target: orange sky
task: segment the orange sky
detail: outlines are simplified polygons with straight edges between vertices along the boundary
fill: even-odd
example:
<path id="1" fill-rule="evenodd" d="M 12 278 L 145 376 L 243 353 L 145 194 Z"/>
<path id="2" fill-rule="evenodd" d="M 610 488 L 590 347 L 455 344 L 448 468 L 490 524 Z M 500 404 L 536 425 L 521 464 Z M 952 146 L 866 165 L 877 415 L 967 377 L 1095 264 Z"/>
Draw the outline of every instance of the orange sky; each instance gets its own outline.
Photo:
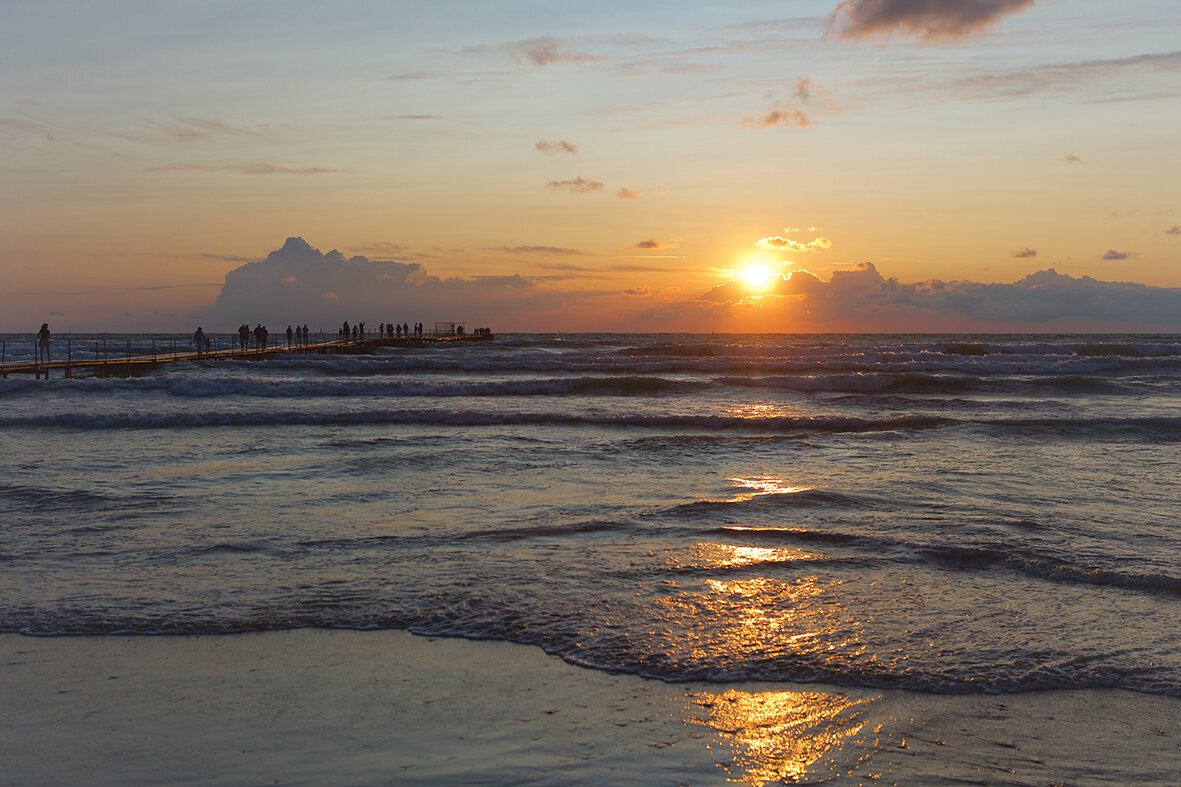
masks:
<path id="1" fill-rule="evenodd" d="M 1181 163 L 1174 136 L 1181 125 L 1181 10 L 1174 3 L 1096 4 L 969 0 L 932 5 L 899 0 L 741 3 L 709 8 L 609 2 L 578 10 L 531 2 L 440 2 L 419 8 L 387 3 L 233 3 L 177 8 L 118 2 L 19 4 L 0 32 L 0 166 L 3 170 L 0 330 L 27 331 L 48 320 L 59 330 L 191 330 L 194 318 L 257 322 L 212 310 L 228 274 L 300 237 L 319 251 L 420 266 L 426 276 L 449 282 L 430 303 L 417 291 L 385 291 L 381 304 L 256 283 L 260 311 L 301 308 L 332 326 L 344 319 L 380 322 L 380 307 L 426 311 L 397 319 L 490 321 L 500 330 L 770 330 L 1181 329 L 1166 313 L 1181 282 Z M 1022 313 L 995 284 L 1009 285 L 1050 268 L 1070 278 L 1037 280 L 1043 289 L 1078 290 L 1073 281 L 1134 282 L 1149 289 L 1097 289 L 1085 298 L 1031 299 Z M 774 295 L 719 289 L 754 261 L 778 276 L 805 269 L 830 287 L 801 294 L 776 277 Z M 866 262 L 881 277 L 910 287 L 904 303 L 875 290 L 839 298 L 832 274 L 864 272 Z M 473 295 L 484 277 L 519 277 L 528 283 L 485 302 Z M 916 286 L 930 280 L 958 284 L 958 301 Z M 1086 303 L 1125 304 L 1100 314 Z"/>

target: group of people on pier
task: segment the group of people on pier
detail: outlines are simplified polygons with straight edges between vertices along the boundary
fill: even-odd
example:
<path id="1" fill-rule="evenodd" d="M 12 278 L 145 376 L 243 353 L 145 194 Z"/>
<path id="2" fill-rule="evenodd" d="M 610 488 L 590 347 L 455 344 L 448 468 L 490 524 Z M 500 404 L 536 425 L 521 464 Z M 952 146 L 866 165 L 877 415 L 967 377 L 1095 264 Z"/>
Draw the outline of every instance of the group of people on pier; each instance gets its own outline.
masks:
<path id="1" fill-rule="evenodd" d="M 378 331 L 378 338 L 421 338 L 424 334 L 423 323 L 419 322 L 412 327 L 407 323 L 380 323 Z M 342 341 L 358 341 L 367 338 L 364 320 L 350 325 L 346 320 L 338 331 L 338 338 Z"/>
<path id="2" fill-rule="evenodd" d="M 393 324 L 385 323 L 379 326 L 379 338 L 410 338 L 413 330 L 413 338 L 421 338 L 423 334 L 423 326 L 420 321 L 412 327 L 405 323 L 400 324 L 395 323 Z"/>
<path id="3" fill-rule="evenodd" d="M 254 350 L 267 350 L 269 338 L 269 330 L 264 326 L 258 323 L 254 329 L 250 329 L 248 324 L 242 324 L 238 329 L 239 346 L 242 351 L 247 351 L 250 347 L 252 338 Z M 286 330 L 287 347 L 306 346 L 310 344 L 308 325 L 294 326 L 289 325 Z"/>

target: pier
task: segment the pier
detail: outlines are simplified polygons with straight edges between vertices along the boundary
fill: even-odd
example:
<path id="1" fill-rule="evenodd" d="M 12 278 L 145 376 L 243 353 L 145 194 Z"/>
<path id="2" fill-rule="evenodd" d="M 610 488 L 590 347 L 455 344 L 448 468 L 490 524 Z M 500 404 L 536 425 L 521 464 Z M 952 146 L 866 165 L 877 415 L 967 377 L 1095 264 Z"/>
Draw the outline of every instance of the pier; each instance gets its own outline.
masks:
<path id="1" fill-rule="evenodd" d="M 51 371 L 69 380 L 79 369 L 95 377 L 130 377 L 145 374 L 163 364 L 203 361 L 262 360 L 283 356 L 339 354 L 366 354 L 383 347 L 417 347 L 493 340 L 491 332 L 453 335 L 412 337 L 363 337 L 356 339 L 337 339 L 290 346 L 280 337 L 281 343 L 275 346 L 242 350 L 238 347 L 227 349 L 216 348 L 204 351 L 180 350 L 174 341 L 169 347 L 157 349 L 153 340 L 150 353 L 138 348 L 134 353 L 130 339 L 119 341 L 58 339 L 54 341 L 54 349 L 59 356 L 65 349 L 65 358 L 49 361 L 40 361 L 35 358 L 0 362 L 0 379 L 13 374 L 32 374 L 38 379 L 50 379 Z M 30 341 L 36 354 L 36 339 Z"/>

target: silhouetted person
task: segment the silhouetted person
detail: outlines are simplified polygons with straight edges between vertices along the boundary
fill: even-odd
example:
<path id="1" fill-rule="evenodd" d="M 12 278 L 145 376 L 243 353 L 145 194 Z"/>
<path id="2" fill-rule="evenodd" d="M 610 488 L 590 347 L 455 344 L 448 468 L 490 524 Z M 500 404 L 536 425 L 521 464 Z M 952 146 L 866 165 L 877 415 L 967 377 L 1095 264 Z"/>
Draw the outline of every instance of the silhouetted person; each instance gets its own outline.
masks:
<path id="1" fill-rule="evenodd" d="M 42 360 L 47 361 L 51 360 L 50 343 L 51 334 L 47 323 L 43 323 L 37 334 L 38 342 L 38 361 Z"/>
<path id="2" fill-rule="evenodd" d="M 193 336 L 193 344 L 198 354 L 201 355 L 205 353 L 206 347 L 206 338 L 202 328 L 199 326 L 196 330 Z"/>
<path id="3" fill-rule="evenodd" d="M 309 337 L 309 332 L 307 324 L 304 324 L 302 328 L 303 343 L 306 347 L 310 344 Z"/>
<path id="4" fill-rule="evenodd" d="M 241 350 L 244 352 L 248 349 L 250 330 L 247 324 L 241 324 L 238 331 L 240 346 Z"/>
<path id="5" fill-rule="evenodd" d="M 286 330 L 287 347 L 290 349 L 292 346 L 294 332 L 292 327 L 293 326 L 289 325 Z"/>

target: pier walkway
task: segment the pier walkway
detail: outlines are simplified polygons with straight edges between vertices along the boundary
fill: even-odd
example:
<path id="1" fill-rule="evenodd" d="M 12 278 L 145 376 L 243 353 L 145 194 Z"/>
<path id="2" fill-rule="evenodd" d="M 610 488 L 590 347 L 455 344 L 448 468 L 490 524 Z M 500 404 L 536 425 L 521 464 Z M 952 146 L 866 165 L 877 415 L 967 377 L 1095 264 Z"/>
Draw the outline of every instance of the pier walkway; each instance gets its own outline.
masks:
<path id="1" fill-rule="evenodd" d="M 33 374 L 37 378 L 49 379 L 52 371 L 65 378 L 72 378 L 77 371 L 85 371 L 96 377 L 128 377 L 144 374 L 163 364 L 200 361 L 237 360 L 263 360 L 276 357 L 316 354 L 365 354 L 382 347 L 416 347 L 459 342 L 488 341 L 494 338 L 491 333 L 440 336 L 364 338 L 344 340 L 340 339 L 288 346 L 284 343 L 263 349 L 214 349 L 202 352 L 172 348 L 156 351 L 154 345 L 150 353 L 139 350 L 133 353 L 130 340 L 126 344 L 110 345 L 106 342 L 55 340 L 54 352 L 60 356 L 63 344 L 67 357 L 49 362 L 25 359 L 0 363 L 0 378 L 6 378 L 11 374 Z"/>

